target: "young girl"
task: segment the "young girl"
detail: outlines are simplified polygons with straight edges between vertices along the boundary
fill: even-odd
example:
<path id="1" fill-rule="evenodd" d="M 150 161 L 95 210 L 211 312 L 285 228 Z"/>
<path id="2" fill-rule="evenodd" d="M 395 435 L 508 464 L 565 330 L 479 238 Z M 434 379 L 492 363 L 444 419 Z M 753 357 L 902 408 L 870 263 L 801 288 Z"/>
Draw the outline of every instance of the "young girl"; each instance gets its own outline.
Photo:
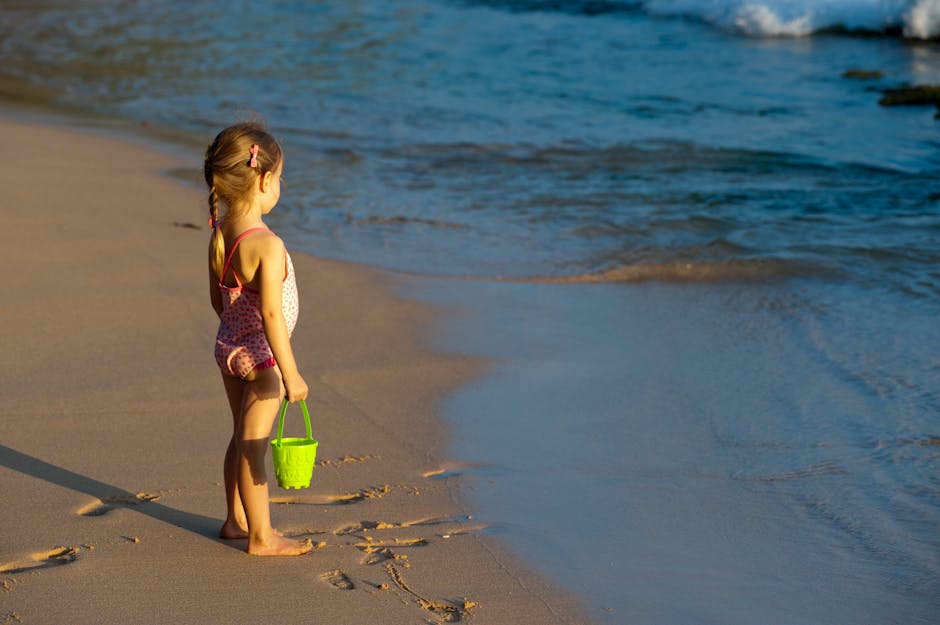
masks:
<path id="1" fill-rule="evenodd" d="M 208 185 L 211 235 L 209 250 L 210 301 L 220 320 L 215 351 L 234 421 L 233 434 L 225 456 L 224 476 L 228 513 L 219 535 L 223 538 L 248 538 L 248 553 L 256 555 L 299 555 L 311 550 L 310 540 L 298 541 L 284 537 L 271 527 L 266 472 L 264 462 L 270 432 L 283 396 L 292 402 L 307 398 L 308 388 L 296 366 L 289 339 L 298 315 L 297 293 L 292 263 L 282 241 L 265 226 L 262 218 L 273 209 L 279 198 L 283 156 L 277 141 L 257 124 L 243 123 L 224 129 L 207 149 L 204 166 L 205 178 Z M 225 210 L 220 220 L 220 206 Z"/>

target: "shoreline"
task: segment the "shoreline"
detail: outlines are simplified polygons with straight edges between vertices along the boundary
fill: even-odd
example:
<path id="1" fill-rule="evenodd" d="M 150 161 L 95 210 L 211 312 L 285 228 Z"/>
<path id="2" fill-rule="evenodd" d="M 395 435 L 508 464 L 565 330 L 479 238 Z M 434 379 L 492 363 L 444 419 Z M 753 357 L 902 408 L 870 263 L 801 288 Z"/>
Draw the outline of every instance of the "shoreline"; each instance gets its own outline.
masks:
<path id="1" fill-rule="evenodd" d="M 12 300 L 4 330 L 3 386 L 8 408 L 0 429 L 0 482 L 10 504 L 0 515 L 0 617 L 32 623 L 151 622 L 168 616 L 182 622 L 309 622 L 311 618 L 344 622 L 446 622 L 481 617 L 489 623 L 584 623 L 575 599 L 534 572 L 491 537 L 460 498 L 461 476 L 435 477 L 448 466 L 448 428 L 439 415 L 440 400 L 478 373 L 480 360 L 431 352 L 422 333 L 441 311 L 394 295 L 396 281 L 411 280 L 391 272 L 294 252 L 302 314 L 292 342 L 311 391 L 314 434 L 320 441 L 319 462 L 309 491 L 271 489 L 273 522 L 289 535 L 310 537 L 319 547 L 307 557 L 246 561 L 242 543 L 214 538 L 224 514 L 220 465 L 231 422 L 210 348 L 216 322 L 208 303 L 203 265 L 207 232 L 187 224 L 202 224 L 204 197 L 165 173 L 181 167 L 175 158 L 135 141 L 3 113 L 0 126 L 17 155 L 7 166 L 13 183 L 3 220 Z"/>

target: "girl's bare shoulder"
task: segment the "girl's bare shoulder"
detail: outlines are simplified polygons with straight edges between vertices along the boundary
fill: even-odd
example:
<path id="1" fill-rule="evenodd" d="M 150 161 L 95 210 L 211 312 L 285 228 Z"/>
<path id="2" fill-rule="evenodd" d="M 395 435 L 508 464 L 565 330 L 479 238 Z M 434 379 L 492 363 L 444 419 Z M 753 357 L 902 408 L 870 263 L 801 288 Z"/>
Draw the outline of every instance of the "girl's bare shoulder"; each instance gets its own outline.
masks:
<path id="1" fill-rule="evenodd" d="M 266 258 L 279 259 L 283 257 L 285 247 L 283 242 L 276 234 L 269 230 L 260 230 L 251 234 L 242 241 L 241 246 L 246 257 L 254 258 L 261 260 Z"/>

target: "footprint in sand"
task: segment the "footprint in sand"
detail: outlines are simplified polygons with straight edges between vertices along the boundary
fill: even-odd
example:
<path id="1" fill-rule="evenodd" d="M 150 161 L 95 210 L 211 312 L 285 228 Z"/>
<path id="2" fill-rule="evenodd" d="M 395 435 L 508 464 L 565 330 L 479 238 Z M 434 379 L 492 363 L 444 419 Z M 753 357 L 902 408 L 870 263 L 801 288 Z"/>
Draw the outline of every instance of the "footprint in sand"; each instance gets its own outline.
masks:
<path id="1" fill-rule="evenodd" d="M 332 531 L 334 535 L 362 534 L 371 531 L 376 531 L 429 526 L 443 526 L 438 531 L 437 535 L 442 538 L 449 538 L 461 535 L 483 533 L 490 529 L 490 525 L 483 523 L 468 523 L 473 519 L 472 514 L 454 517 L 434 517 L 419 519 L 414 521 L 396 522 L 373 521 L 367 520 L 344 525 Z"/>
<path id="2" fill-rule="evenodd" d="M 475 602 L 465 599 L 460 603 L 455 603 L 443 601 L 433 601 L 422 596 L 405 583 L 400 571 L 392 562 L 385 563 L 385 568 L 395 586 L 412 597 L 418 606 L 434 614 L 443 622 L 460 622 L 470 615 L 470 611 L 478 606 Z"/>
<path id="3" fill-rule="evenodd" d="M 48 568 L 60 566 L 74 562 L 79 556 L 79 547 L 58 547 L 51 550 L 35 553 L 21 560 L 0 565 L 0 574 L 11 575 Z"/>
<path id="4" fill-rule="evenodd" d="M 383 541 L 376 541 L 367 537 L 366 541 L 354 544 L 355 547 L 367 554 L 362 564 L 371 565 L 382 563 L 388 560 L 398 561 L 406 568 L 411 567 L 408 563 L 408 556 L 403 554 L 399 554 L 392 550 L 392 547 L 405 547 L 405 548 L 426 546 L 428 544 L 426 540 L 422 538 L 410 539 L 398 539 Z"/>
<path id="5" fill-rule="evenodd" d="M 325 580 L 334 587 L 340 590 L 353 590 L 355 585 L 348 576 L 338 569 L 337 569 L 320 574 L 321 579 Z"/>
<path id="6" fill-rule="evenodd" d="M 389 493 L 390 489 L 389 485 L 383 485 L 376 487 L 364 488 L 357 492 L 340 495 L 285 496 L 270 497 L 270 502 L 275 504 L 288 505 L 346 505 L 356 503 L 370 499 L 377 499 L 382 497 Z"/>
<path id="7" fill-rule="evenodd" d="M 409 527 L 413 524 L 409 523 L 390 523 L 379 521 L 373 521 L 365 520 L 356 523 L 348 524 L 334 530 L 332 533 L 336 535 L 344 535 L 353 534 L 375 530 L 385 530 Z"/>
<path id="8" fill-rule="evenodd" d="M 90 517 L 101 516 L 119 507 L 123 507 L 136 506 L 154 500 L 159 499 L 159 494 L 141 492 L 134 495 L 115 496 L 98 499 L 83 506 L 77 510 L 78 515 Z"/>

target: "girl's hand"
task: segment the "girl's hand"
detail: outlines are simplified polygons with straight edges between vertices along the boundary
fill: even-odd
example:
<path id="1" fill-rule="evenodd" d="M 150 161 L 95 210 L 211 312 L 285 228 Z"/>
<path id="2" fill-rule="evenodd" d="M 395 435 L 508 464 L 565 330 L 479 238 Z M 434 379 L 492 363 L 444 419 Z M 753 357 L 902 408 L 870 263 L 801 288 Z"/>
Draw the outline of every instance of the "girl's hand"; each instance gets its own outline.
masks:
<path id="1" fill-rule="evenodd" d="M 304 379 L 297 373 L 296 377 L 288 378 L 284 378 L 284 383 L 287 400 L 292 403 L 302 400 L 306 400 L 308 393 L 308 387 Z"/>

